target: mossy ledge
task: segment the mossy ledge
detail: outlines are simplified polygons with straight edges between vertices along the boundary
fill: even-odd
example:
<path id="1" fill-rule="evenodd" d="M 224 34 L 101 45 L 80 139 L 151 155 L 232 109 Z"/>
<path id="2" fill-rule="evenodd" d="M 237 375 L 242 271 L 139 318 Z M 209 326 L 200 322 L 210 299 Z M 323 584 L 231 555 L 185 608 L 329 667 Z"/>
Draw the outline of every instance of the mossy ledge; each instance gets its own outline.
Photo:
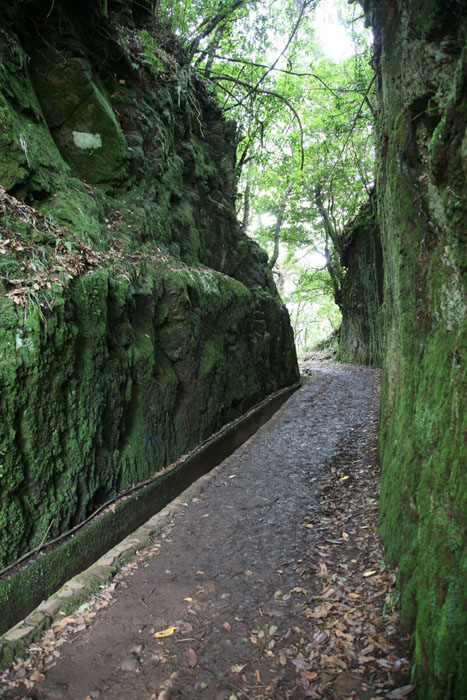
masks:
<path id="1" fill-rule="evenodd" d="M 224 120 L 213 99 L 177 58 L 178 49 L 145 28 L 150 19 L 138 4 L 122 3 L 108 1 L 105 15 L 99 3 L 25 2 L 8 5 L 0 20 L 1 89 L 0 94 L 0 208 L 3 243 L 0 258 L 0 491 L 0 567 L 74 525 L 111 497 L 164 467 L 267 395 L 298 380 L 298 371 L 289 317 L 276 292 L 265 254 L 242 233 L 235 216 L 234 183 L 235 124 Z"/>
<path id="2" fill-rule="evenodd" d="M 385 273 L 384 290 L 385 347 L 380 430 L 382 477 L 380 526 L 390 562 L 398 564 L 402 619 L 413 632 L 415 666 L 414 672 L 419 698 L 426 700 L 460 700 L 466 698 L 467 680 L 467 497 L 465 436 L 467 424 L 465 405 L 467 370 L 465 354 L 467 339 L 465 258 L 467 210 L 466 185 L 467 155 L 467 16 L 464 3 L 457 0 L 364 0 L 363 4 L 376 35 L 376 62 L 379 95 L 377 169 L 377 218 L 381 233 Z"/>

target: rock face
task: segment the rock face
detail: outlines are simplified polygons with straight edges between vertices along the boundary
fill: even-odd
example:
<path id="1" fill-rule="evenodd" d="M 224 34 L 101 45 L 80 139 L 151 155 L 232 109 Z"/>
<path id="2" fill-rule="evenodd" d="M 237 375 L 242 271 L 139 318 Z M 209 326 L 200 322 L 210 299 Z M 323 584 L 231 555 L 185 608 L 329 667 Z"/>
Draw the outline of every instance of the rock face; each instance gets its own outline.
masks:
<path id="1" fill-rule="evenodd" d="M 380 526 L 390 559 L 399 565 L 402 617 L 413 632 L 419 698 L 464 698 L 467 685 L 467 566 L 466 543 L 467 501 L 465 434 L 466 422 L 466 280 L 465 276 L 467 212 L 467 16 L 465 3 L 454 0 L 365 0 L 364 6 L 376 36 L 379 90 L 377 198 L 379 223 L 384 259 L 385 350 L 380 443 L 383 471 Z"/>
<path id="2" fill-rule="evenodd" d="M 8 2 L 0 22 L 1 91 L 0 96 L 0 210 L 2 214 L 2 239 L 0 247 L 0 492 L 0 566 L 74 525 L 110 497 L 159 470 L 270 393 L 299 379 L 289 317 L 275 290 L 265 254 L 241 232 L 235 216 L 235 124 L 225 121 L 213 100 L 176 58 L 177 47 L 155 39 L 144 28 L 144 3 L 134 5 L 108 2 L 108 16 L 97 3 Z"/>
<path id="3" fill-rule="evenodd" d="M 381 367 L 383 359 L 383 263 L 380 232 L 377 220 L 375 196 L 373 197 L 362 207 L 353 221 L 348 224 L 343 234 L 343 239 L 348 241 L 341 255 L 341 263 L 345 270 L 345 274 L 341 284 L 336 302 L 339 306 L 342 314 L 342 321 L 338 337 L 338 359 Z"/>

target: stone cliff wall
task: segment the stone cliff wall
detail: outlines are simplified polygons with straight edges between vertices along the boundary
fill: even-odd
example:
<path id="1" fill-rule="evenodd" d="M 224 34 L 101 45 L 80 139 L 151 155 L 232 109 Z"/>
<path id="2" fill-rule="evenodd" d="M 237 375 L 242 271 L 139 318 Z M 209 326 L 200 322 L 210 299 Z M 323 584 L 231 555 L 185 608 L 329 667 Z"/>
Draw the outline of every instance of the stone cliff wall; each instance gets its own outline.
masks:
<path id="1" fill-rule="evenodd" d="M 376 36 L 379 101 L 377 169 L 378 221 L 381 230 L 385 272 L 384 295 L 385 337 L 384 378 L 382 394 L 380 447 L 383 468 L 380 525 L 390 560 L 398 564 L 403 621 L 414 631 L 415 673 L 421 698 L 464 698 L 467 685 L 467 573 L 466 534 L 467 508 L 465 430 L 466 346 L 467 112 L 467 16 L 465 3 L 454 0 L 365 0 L 364 6 Z"/>
<path id="2" fill-rule="evenodd" d="M 345 270 L 337 301 L 342 314 L 342 320 L 338 336 L 338 358 L 343 361 L 348 361 L 381 367 L 383 359 L 383 264 L 380 233 L 377 221 L 375 199 L 373 195 L 368 202 L 362 207 L 354 220 L 347 225 L 341 238 L 348 241 L 341 255 L 341 263 Z"/>
<path id="3" fill-rule="evenodd" d="M 112 495 L 162 468 L 274 390 L 294 383 L 299 378 L 289 317 L 277 294 L 263 252 L 241 232 L 236 220 L 234 171 L 235 125 L 224 120 L 215 102 L 178 59 L 179 47 L 145 26 L 144 4 L 109 2 L 107 16 L 98 3 L 50 2 L 8 2 L 0 22 L 0 207 L 2 236 L 0 247 L 0 566 L 74 525 Z"/>

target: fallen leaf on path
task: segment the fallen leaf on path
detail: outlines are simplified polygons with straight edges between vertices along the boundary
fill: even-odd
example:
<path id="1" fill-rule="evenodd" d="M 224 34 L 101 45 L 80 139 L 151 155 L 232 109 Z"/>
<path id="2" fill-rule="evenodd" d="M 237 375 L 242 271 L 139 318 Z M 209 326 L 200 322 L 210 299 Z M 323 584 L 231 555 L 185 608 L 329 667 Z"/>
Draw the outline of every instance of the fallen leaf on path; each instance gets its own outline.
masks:
<path id="1" fill-rule="evenodd" d="M 189 648 L 187 654 L 188 658 L 188 662 L 191 668 L 194 668 L 197 664 L 198 663 L 197 656 L 195 652 L 192 648 Z"/>
<path id="2" fill-rule="evenodd" d="M 157 696 L 157 700 L 170 700 L 170 693 L 173 683 L 176 678 L 178 674 L 174 671 L 167 680 L 162 684 L 161 689 Z"/>
<path id="3" fill-rule="evenodd" d="M 301 656 L 294 659 L 290 662 L 295 666 L 298 671 L 304 671 L 309 670 L 310 664 Z"/>
<path id="4" fill-rule="evenodd" d="M 72 628 L 73 633 L 77 633 L 85 630 L 86 628 L 86 624 L 80 624 L 76 627 Z"/>
<path id="5" fill-rule="evenodd" d="M 75 622 L 75 618 L 72 616 L 67 616 L 59 621 L 59 624 L 54 627 L 53 629 L 55 634 L 57 634 L 61 632 L 66 627 L 71 623 Z"/>
<path id="6" fill-rule="evenodd" d="M 322 562 L 320 562 L 319 565 L 319 570 L 318 575 L 323 577 L 327 577 L 329 572 L 327 566 Z"/>
<path id="7" fill-rule="evenodd" d="M 170 636 L 177 630 L 177 626 L 173 626 L 159 631 L 155 633 L 154 632 L 154 637 L 157 638 L 162 638 Z"/>
<path id="8" fill-rule="evenodd" d="M 312 645 L 317 646 L 318 646 L 324 643 L 327 639 L 327 635 L 325 631 L 320 631 L 316 633 L 315 633 L 311 642 Z"/>
<path id="9" fill-rule="evenodd" d="M 242 672 L 245 669 L 246 665 L 246 664 L 241 665 L 239 664 L 234 664 L 229 669 L 231 673 L 238 674 Z"/>
<path id="10" fill-rule="evenodd" d="M 315 679 L 318 677 L 318 673 L 316 672 L 304 671 L 305 678 L 310 681 Z"/>
<path id="11" fill-rule="evenodd" d="M 326 668 L 329 667 L 335 667 L 340 668 L 346 670 L 347 666 L 345 662 L 340 659 L 337 655 L 329 656 L 325 654 L 322 654 L 320 660 L 320 665 Z"/>
<path id="12" fill-rule="evenodd" d="M 364 664 L 368 663 L 372 661 L 375 661 L 375 657 L 371 656 L 359 655 L 358 657 L 358 661 L 360 664 Z"/>
<path id="13" fill-rule="evenodd" d="M 362 574 L 364 576 L 362 577 L 367 577 L 375 575 L 377 573 L 376 570 L 370 570 L 368 571 L 367 571 Z"/>
<path id="14" fill-rule="evenodd" d="M 330 611 L 330 606 L 324 604 L 319 606 L 318 606 L 313 610 L 309 608 L 305 609 L 304 614 L 305 618 L 311 618 L 318 619 L 327 617 Z"/>
<path id="15" fill-rule="evenodd" d="M 335 589 L 331 587 L 332 588 L 325 589 L 325 591 L 321 596 L 322 599 L 328 599 L 333 595 L 336 593 Z"/>
<path id="16" fill-rule="evenodd" d="M 29 677 L 29 680 L 34 682 L 38 682 L 44 680 L 45 676 L 45 675 L 36 670 L 34 671 L 33 671 Z"/>

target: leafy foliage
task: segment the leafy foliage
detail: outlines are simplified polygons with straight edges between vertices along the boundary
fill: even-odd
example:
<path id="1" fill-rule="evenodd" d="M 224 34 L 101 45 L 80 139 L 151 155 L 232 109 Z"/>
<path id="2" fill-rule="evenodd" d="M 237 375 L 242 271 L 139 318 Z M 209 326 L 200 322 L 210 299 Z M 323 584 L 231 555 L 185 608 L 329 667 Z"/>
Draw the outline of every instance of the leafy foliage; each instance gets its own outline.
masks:
<path id="1" fill-rule="evenodd" d="M 351 241 L 351 231 L 345 225 L 355 217 L 372 190 L 374 109 L 372 105 L 373 75 L 368 37 L 357 15 L 357 5 L 349 6 L 341 0 L 337 4 L 341 22 L 346 23 L 354 43 L 354 55 L 336 63 L 324 53 L 316 33 L 315 12 L 318 0 L 274 0 L 266 4 L 253 0 L 191 0 L 183 4 L 170 0 L 161 0 L 154 5 L 155 16 L 168 22 L 183 44 L 186 70 L 202 78 L 228 117 L 238 123 L 237 174 L 239 189 L 238 211 L 249 234 L 257 238 L 270 254 L 270 265 L 289 281 L 283 292 L 286 301 L 302 308 L 300 325 L 313 307 L 324 305 L 326 317 L 336 321 L 336 310 L 328 311 L 332 297 L 338 304 L 343 273 L 341 259 Z M 320 253 L 318 270 L 311 265 L 312 253 Z"/>
<path id="2" fill-rule="evenodd" d="M 233 36 L 235 61 L 218 60 L 213 62 L 213 73 L 223 70 L 218 96 L 225 92 L 224 109 L 237 119 L 241 129 L 238 148 L 238 176 L 243 199 L 239 201 L 239 211 L 250 210 L 245 222 L 249 232 L 260 240 L 289 282 L 285 289 L 294 289 L 290 294 L 284 293 L 293 315 L 299 314 L 296 328 L 310 323 L 310 313 L 316 321 L 317 307 L 335 324 L 337 315 L 330 299 L 339 300 L 340 286 L 344 271 L 341 265 L 341 257 L 351 240 L 345 228 L 346 223 L 355 217 L 362 203 L 366 201 L 372 188 L 373 142 L 372 72 L 370 50 L 363 28 L 353 30 L 355 54 L 340 63 L 330 60 L 321 49 L 314 30 L 312 7 L 308 8 L 286 52 L 260 84 L 265 93 L 244 94 L 246 84 L 256 84 L 265 73 L 278 37 L 260 23 L 252 46 Z M 284 35 L 293 32 L 293 13 L 278 9 L 285 3 L 275 3 L 280 15 L 272 23 Z M 313 252 L 322 254 L 320 269 L 315 270 L 310 263 Z M 241 51 L 255 51 L 247 63 L 241 63 Z M 346 9 L 344 19 L 350 21 L 353 10 Z M 227 51 L 231 45 L 226 42 L 219 50 Z M 280 253 L 277 257 L 277 245 L 280 237 Z"/>

